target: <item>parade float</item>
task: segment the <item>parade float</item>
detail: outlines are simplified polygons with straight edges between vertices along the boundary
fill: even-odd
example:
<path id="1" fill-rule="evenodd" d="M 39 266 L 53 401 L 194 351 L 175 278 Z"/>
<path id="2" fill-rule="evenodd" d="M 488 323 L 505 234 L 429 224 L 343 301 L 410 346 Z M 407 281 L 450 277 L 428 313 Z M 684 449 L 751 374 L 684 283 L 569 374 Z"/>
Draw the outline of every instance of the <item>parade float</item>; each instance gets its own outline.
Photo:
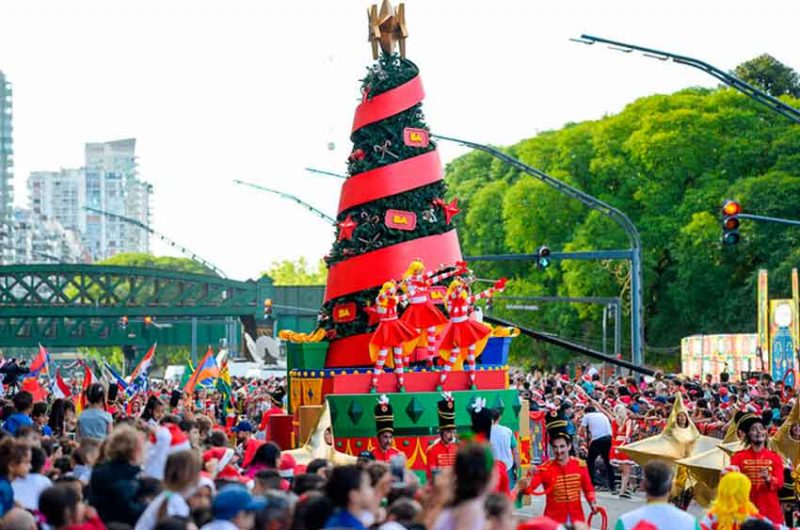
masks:
<path id="1" fill-rule="evenodd" d="M 527 406 L 520 401 L 517 391 L 509 388 L 507 359 L 510 340 L 517 330 L 492 327 L 479 321 L 474 304 L 505 288 L 504 279 L 479 289 L 462 257 L 457 232 L 458 199 L 447 197 L 440 157 L 422 111 L 424 92 L 418 67 L 405 57 L 406 24 L 403 3 L 396 9 L 386 1 L 368 10 L 370 40 L 374 60 L 361 83 L 361 103 L 356 107 L 351 136 L 353 147 L 347 162 L 349 176 L 342 185 L 332 249 L 325 259 L 329 269 L 319 328 L 309 335 L 283 330 L 279 336 L 288 344 L 288 414 L 271 418 L 274 436 L 283 448 L 300 446 L 291 453 L 302 461 L 323 453 L 340 462 L 376 447 L 376 424 L 391 418 L 395 447 L 405 454 L 408 468 L 421 473 L 426 467 L 426 449 L 438 436 L 439 419 L 437 405 L 445 391 L 453 398 L 457 431 L 469 433 L 471 404 L 479 397 L 502 414 L 499 421 L 528 441 Z"/>

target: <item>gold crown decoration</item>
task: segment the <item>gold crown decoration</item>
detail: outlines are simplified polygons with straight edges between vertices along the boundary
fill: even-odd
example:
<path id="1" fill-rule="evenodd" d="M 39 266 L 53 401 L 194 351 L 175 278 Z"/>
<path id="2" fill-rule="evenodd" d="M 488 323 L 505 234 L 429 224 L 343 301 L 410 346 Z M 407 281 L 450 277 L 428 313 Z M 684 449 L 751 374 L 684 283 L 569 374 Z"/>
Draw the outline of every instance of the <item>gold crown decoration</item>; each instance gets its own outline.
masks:
<path id="1" fill-rule="evenodd" d="M 405 40 L 408 36 L 407 27 L 405 21 L 405 7 L 402 2 L 395 9 L 388 0 L 383 0 L 379 11 L 375 3 L 368 10 L 369 35 L 368 39 L 371 44 L 373 59 L 377 60 L 379 57 L 378 46 L 385 54 L 390 55 L 394 52 L 395 47 L 398 43 L 401 57 L 405 59 Z"/>

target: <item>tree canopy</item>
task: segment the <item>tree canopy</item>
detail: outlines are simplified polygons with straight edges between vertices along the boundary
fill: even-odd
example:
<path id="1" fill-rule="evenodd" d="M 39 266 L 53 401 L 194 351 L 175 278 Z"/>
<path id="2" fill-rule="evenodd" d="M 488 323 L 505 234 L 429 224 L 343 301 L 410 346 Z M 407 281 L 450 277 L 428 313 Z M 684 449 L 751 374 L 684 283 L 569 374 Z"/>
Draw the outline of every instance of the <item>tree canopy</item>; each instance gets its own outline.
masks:
<path id="1" fill-rule="evenodd" d="M 304 257 L 301 257 L 297 260 L 287 260 L 273 261 L 267 270 L 261 274 L 271 277 L 275 286 L 292 285 L 325 285 L 327 277 L 327 269 L 324 260 L 319 260 L 315 266 L 308 263 Z"/>
<path id="2" fill-rule="evenodd" d="M 618 114 L 549 131 L 506 148 L 507 153 L 609 203 L 626 213 L 638 227 L 643 243 L 647 361 L 678 365 L 680 338 L 697 333 L 756 332 L 756 280 L 758 268 L 770 269 L 773 298 L 791 295 L 790 270 L 800 262 L 800 228 L 742 220 L 742 240 L 734 249 L 721 246 L 720 208 L 726 198 L 741 201 L 744 212 L 797 219 L 800 200 L 800 127 L 732 90 L 691 88 L 669 95 L 655 95 L 636 100 Z M 458 228 L 464 255 L 532 252 L 543 243 L 555 251 L 629 248 L 625 233 L 608 218 L 559 193 L 535 179 L 506 166 L 482 152 L 472 152 L 451 162 L 445 169 L 451 196 L 457 196 L 464 211 Z M 482 279 L 505 275 L 512 278 L 505 295 L 624 296 L 623 355 L 629 355 L 629 269 L 626 262 L 560 261 L 541 271 L 532 263 L 473 264 Z M 601 349 L 601 306 L 547 303 L 534 313 L 507 310 L 500 301 L 493 308 L 499 314 Z M 566 360 L 566 354 L 537 343 L 532 353 L 553 362 Z M 519 340 L 514 348 L 520 362 L 531 362 L 531 345 Z M 789 104 L 800 107 L 800 100 L 787 98 Z"/>
<path id="3" fill-rule="evenodd" d="M 768 54 L 763 54 L 740 65 L 735 69 L 734 74 L 745 81 L 762 89 L 772 96 L 777 97 L 788 95 L 795 97 L 800 97 L 800 81 L 795 71 Z"/>
<path id="4" fill-rule="evenodd" d="M 142 267 L 162 269 L 183 272 L 213 275 L 217 275 L 213 271 L 200 263 L 189 258 L 165 256 L 156 256 L 145 253 L 121 253 L 97 263 L 99 265 L 119 266 Z"/>

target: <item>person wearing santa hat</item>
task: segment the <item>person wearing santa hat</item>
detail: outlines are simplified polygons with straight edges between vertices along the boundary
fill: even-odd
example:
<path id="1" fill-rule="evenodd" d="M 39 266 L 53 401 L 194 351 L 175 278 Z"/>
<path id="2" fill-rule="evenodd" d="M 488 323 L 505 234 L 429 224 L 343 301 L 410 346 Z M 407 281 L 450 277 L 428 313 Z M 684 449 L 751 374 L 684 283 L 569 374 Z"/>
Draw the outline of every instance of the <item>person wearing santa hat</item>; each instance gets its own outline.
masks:
<path id="1" fill-rule="evenodd" d="M 147 447 L 147 456 L 143 468 L 143 475 L 162 480 L 164 477 L 164 470 L 168 456 L 176 452 L 191 449 L 191 444 L 189 438 L 179 427 L 180 419 L 176 416 L 165 416 L 161 425 L 156 428 L 151 428 L 150 438 Z"/>

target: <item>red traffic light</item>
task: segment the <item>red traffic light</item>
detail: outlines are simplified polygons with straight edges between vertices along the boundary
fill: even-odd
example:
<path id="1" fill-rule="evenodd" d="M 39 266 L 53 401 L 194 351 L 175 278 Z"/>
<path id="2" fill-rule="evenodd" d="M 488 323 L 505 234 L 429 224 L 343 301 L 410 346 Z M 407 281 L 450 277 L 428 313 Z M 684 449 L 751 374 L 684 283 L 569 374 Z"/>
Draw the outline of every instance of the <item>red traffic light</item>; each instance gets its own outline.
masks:
<path id="1" fill-rule="evenodd" d="M 724 230 L 729 231 L 735 230 L 739 228 L 740 222 L 738 218 L 734 217 L 730 217 L 725 219 L 723 224 Z"/>
<path id="2" fill-rule="evenodd" d="M 731 216 L 738 215 L 741 211 L 741 207 L 739 203 L 735 201 L 731 200 L 726 200 L 723 205 L 722 208 L 723 215 L 727 216 Z"/>
<path id="3" fill-rule="evenodd" d="M 152 324 L 153 322 L 153 317 L 149 316 L 145 316 L 143 320 L 145 326 L 148 326 Z"/>

